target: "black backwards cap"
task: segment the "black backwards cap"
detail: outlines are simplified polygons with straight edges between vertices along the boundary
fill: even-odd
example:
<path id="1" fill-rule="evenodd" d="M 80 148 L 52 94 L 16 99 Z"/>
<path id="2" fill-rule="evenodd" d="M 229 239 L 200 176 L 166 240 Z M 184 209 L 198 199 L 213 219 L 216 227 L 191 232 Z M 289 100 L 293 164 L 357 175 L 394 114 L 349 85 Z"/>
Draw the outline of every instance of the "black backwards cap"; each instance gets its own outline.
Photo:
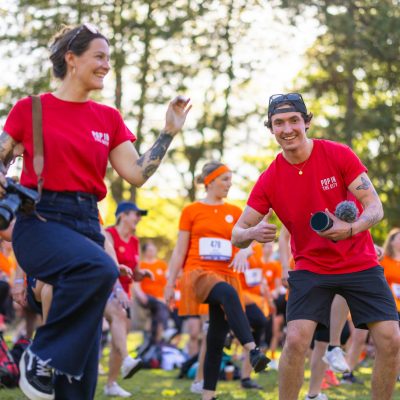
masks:
<path id="1" fill-rule="evenodd" d="M 297 112 L 304 113 L 302 114 L 307 114 L 307 109 L 301 94 L 297 93 L 290 93 L 286 94 L 276 94 L 272 95 L 269 99 L 268 112 L 268 121 L 270 121 L 272 116 L 278 113 Z M 287 107 L 278 109 L 278 107 L 287 102 Z"/>

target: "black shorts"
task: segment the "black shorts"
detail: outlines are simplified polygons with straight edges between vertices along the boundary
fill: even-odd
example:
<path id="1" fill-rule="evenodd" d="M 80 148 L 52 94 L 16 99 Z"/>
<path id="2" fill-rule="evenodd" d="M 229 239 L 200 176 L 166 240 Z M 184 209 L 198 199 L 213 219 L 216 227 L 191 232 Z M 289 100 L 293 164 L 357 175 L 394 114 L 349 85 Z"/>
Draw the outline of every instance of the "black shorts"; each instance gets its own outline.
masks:
<path id="1" fill-rule="evenodd" d="M 318 341 L 328 343 L 330 342 L 330 328 L 320 324 L 318 324 L 314 334 L 313 341 L 315 340 Z M 341 345 L 345 345 L 350 336 L 350 330 L 348 321 L 346 321 L 344 326 L 342 330 L 340 339 Z"/>
<path id="2" fill-rule="evenodd" d="M 287 307 L 287 321 L 302 319 L 315 321 L 327 327 L 329 326 L 331 304 L 336 293 L 344 297 L 349 307 L 355 328 L 367 328 L 367 324 L 375 322 L 391 320 L 398 321 L 399 319 L 392 293 L 384 276 L 382 266 L 377 266 L 363 271 L 345 274 L 318 274 L 304 270 L 298 270 L 289 272 L 288 284 L 290 289 Z"/>
<path id="3" fill-rule="evenodd" d="M 286 313 L 286 307 L 287 303 L 286 298 L 286 294 L 280 294 L 274 301 L 276 308 L 277 311 L 276 312 L 277 315 L 285 315 Z"/>

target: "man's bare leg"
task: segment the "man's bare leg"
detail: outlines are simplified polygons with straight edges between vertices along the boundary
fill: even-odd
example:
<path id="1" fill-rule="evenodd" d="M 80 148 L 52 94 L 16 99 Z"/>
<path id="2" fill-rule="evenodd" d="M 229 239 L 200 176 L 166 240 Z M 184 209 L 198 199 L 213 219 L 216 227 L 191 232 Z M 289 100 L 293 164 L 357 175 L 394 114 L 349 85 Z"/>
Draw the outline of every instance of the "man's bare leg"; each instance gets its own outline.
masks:
<path id="1" fill-rule="evenodd" d="M 390 400 L 392 397 L 397 376 L 399 369 L 400 333 L 399 328 L 399 323 L 396 321 L 383 321 L 370 324 L 368 325 L 376 350 L 375 360 L 373 370 L 371 386 L 372 392 L 372 400 Z"/>
<path id="2" fill-rule="evenodd" d="M 296 320 L 288 322 L 287 328 L 287 334 L 285 343 L 279 363 L 279 400 L 297 400 L 304 378 L 304 366 L 306 353 L 309 348 L 317 323 L 309 320 Z"/>

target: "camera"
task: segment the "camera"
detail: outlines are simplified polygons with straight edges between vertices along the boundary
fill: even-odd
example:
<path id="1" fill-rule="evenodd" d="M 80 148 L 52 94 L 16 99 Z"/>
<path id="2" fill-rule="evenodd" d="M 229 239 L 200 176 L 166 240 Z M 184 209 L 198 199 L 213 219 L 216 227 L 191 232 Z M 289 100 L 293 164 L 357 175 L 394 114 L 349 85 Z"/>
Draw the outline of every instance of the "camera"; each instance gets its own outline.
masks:
<path id="1" fill-rule="evenodd" d="M 39 195 L 37 191 L 25 187 L 15 182 L 10 178 L 6 178 L 7 184 L 3 187 L 6 191 L 4 198 L 0 200 L 0 231 L 8 228 L 12 220 L 15 216 L 16 212 L 20 210 L 27 213 L 32 212 L 35 208 L 36 203 L 39 201 Z"/>

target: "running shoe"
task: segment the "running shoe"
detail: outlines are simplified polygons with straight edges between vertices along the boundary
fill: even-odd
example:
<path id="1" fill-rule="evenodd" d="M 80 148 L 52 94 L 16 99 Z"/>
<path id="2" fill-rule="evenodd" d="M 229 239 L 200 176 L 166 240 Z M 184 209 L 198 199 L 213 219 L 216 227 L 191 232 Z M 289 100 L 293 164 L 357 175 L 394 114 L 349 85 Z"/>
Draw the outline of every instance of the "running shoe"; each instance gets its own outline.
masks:
<path id="1" fill-rule="evenodd" d="M 326 379 L 327 383 L 331 385 L 332 386 L 339 386 L 340 384 L 340 382 L 332 370 L 328 369 L 325 371 L 324 378 Z"/>
<path id="2" fill-rule="evenodd" d="M 200 394 L 204 393 L 203 392 L 203 389 L 204 381 L 202 380 L 198 381 L 193 381 L 190 388 L 191 393 Z"/>
<path id="3" fill-rule="evenodd" d="M 127 398 L 132 396 L 133 395 L 129 392 L 120 387 L 116 382 L 113 382 L 110 386 L 108 385 L 107 384 L 104 388 L 104 394 L 107 396 L 118 397 Z"/>
<path id="4" fill-rule="evenodd" d="M 178 334 L 178 330 L 174 328 L 169 328 L 165 330 L 164 331 L 162 335 L 162 339 L 167 343 L 168 343 Z"/>
<path id="5" fill-rule="evenodd" d="M 143 364 L 142 360 L 141 358 L 137 358 L 135 359 L 130 356 L 126 356 L 121 366 L 121 374 L 123 379 L 127 379 L 131 377 L 142 368 Z"/>
<path id="6" fill-rule="evenodd" d="M 258 347 L 257 347 L 252 350 L 250 350 L 249 354 L 250 362 L 255 372 L 260 372 L 266 368 L 268 364 L 271 360 L 262 353 Z"/>
<path id="7" fill-rule="evenodd" d="M 278 362 L 276 359 L 272 359 L 268 365 L 268 367 L 272 369 L 272 370 L 276 370 L 277 371 L 279 367 Z"/>
<path id="8" fill-rule="evenodd" d="M 328 398 L 325 394 L 321 393 L 320 393 L 315 397 L 309 397 L 309 396 L 308 394 L 305 398 L 305 400 L 328 400 Z"/>
<path id="9" fill-rule="evenodd" d="M 354 376 L 352 372 L 348 373 L 344 373 L 340 382 L 342 384 L 363 384 L 364 382 L 360 379 Z"/>
<path id="10" fill-rule="evenodd" d="M 345 359 L 343 350 L 338 346 L 336 346 L 330 351 L 326 350 L 325 354 L 322 358 L 324 362 L 328 364 L 331 370 L 337 373 L 343 373 L 351 371 Z"/>
<path id="11" fill-rule="evenodd" d="M 241 379 L 241 387 L 244 389 L 263 389 L 257 382 L 249 378 L 243 378 L 245 379 Z"/>
<path id="12" fill-rule="evenodd" d="M 328 382 L 325 377 L 324 377 L 321 383 L 320 389 L 322 390 L 326 390 L 330 388 L 331 386 Z"/>
<path id="13" fill-rule="evenodd" d="M 30 351 L 30 348 L 27 348 L 22 355 L 19 365 L 20 372 L 19 387 L 30 400 L 53 400 L 55 396 L 53 381 L 53 372 L 51 367 L 47 365 L 49 361 L 43 361 Z"/>

